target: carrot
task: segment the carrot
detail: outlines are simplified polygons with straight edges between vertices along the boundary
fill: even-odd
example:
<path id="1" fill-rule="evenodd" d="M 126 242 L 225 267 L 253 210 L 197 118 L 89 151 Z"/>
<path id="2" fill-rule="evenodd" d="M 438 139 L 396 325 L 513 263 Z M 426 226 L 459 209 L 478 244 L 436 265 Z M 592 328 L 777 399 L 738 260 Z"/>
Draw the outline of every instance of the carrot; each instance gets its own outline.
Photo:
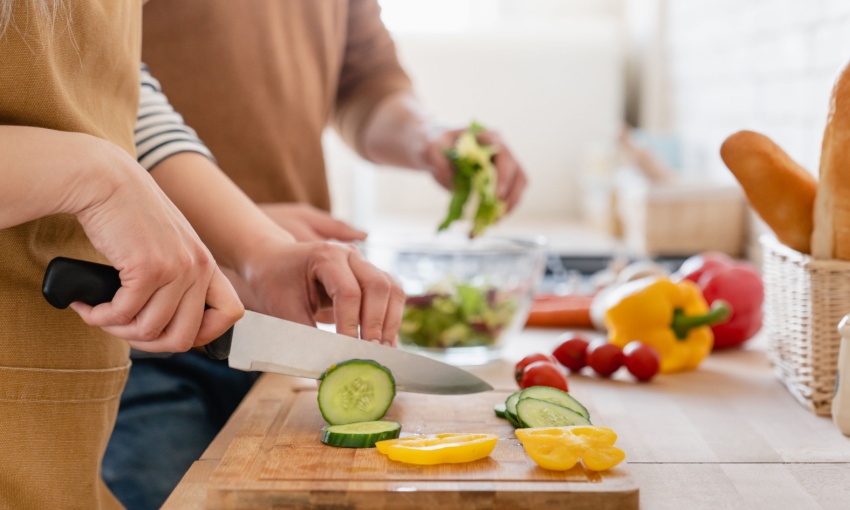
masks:
<path id="1" fill-rule="evenodd" d="M 526 327 L 540 327 L 563 328 L 571 327 L 578 328 L 593 328 L 590 313 L 590 308 L 594 296 L 576 295 L 564 296 L 542 295 L 536 297 L 532 306 L 526 322 Z"/>

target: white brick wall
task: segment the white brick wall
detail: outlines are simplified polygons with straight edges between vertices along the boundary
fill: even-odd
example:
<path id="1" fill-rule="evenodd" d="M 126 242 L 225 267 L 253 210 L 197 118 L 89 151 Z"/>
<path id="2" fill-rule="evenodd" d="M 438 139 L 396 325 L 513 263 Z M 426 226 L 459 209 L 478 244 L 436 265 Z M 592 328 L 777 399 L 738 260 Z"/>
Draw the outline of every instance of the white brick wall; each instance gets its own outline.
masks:
<path id="1" fill-rule="evenodd" d="M 740 129 L 753 129 L 768 135 L 805 167 L 816 174 L 820 152 L 820 146 L 832 85 L 837 74 L 850 60 L 850 0 L 667 0 L 664 6 L 668 29 L 666 46 L 674 128 L 683 136 L 686 171 L 724 176 L 728 173 L 717 154 L 724 137 Z"/>

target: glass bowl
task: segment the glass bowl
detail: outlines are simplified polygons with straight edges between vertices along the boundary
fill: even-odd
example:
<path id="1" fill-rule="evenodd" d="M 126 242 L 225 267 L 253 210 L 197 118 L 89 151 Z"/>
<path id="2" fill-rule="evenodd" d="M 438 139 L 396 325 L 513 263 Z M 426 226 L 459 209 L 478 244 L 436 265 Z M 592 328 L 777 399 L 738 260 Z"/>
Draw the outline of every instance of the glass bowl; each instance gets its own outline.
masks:
<path id="1" fill-rule="evenodd" d="M 371 239 L 359 246 L 369 261 L 393 276 L 402 285 L 407 297 L 399 338 L 401 347 L 456 365 L 481 365 L 498 358 L 505 341 L 524 326 L 537 287 L 545 270 L 546 248 L 544 239 L 488 238 L 473 239 L 440 237 L 426 238 Z"/>

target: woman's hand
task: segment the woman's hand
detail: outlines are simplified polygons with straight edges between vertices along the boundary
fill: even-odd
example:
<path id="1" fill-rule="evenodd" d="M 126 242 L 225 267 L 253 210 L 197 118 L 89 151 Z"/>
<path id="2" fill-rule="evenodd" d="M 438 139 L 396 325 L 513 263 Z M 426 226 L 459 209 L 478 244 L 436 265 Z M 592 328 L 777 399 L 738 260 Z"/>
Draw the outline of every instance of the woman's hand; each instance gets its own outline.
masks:
<path id="1" fill-rule="evenodd" d="M 24 126 L 0 126 L 0 228 L 10 227 L 53 214 L 72 214 L 76 216 L 92 243 L 119 272 L 122 285 L 112 302 L 92 307 L 79 303 L 71 305 L 86 322 L 128 340 L 133 347 L 148 351 L 184 351 L 195 345 L 207 343 L 219 336 L 242 315 L 244 310 L 233 289 L 218 269 L 209 252 L 181 214 L 134 159 L 115 145 L 90 135 Z M 212 307 L 205 312 L 204 303 Z"/>
<path id="2" fill-rule="evenodd" d="M 320 309 L 332 305 L 337 329 L 341 334 L 393 344 L 401 321 L 404 293 L 391 277 L 367 262 L 355 248 L 336 243 L 324 242 L 296 243 L 293 237 L 265 214 L 208 159 L 196 153 L 181 153 L 164 160 L 151 171 L 154 179 L 186 216 L 222 266 L 232 269 L 239 277 L 240 294 L 251 310 L 309 325 L 315 325 L 314 316 Z"/>
<path id="3" fill-rule="evenodd" d="M 214 259 L 185 218 L 163 193 L 151 177 L 130 156 L 111 144 L 94 139 L 92 150 L 101 156 L 99 177 L 89 182 L 102 188 L 95 199 L 75 213 L 92 243 L 119 272 L 122 285 L 111 302 L 92 307 L 82 303 L 74 303 L 72 307 L 87 324 L 100 327 L 109 333 L 126 340 L 136 349 L 152 352 L 180 352 L 209 342 L 221 335 L 242 316 L 244 310 L 234 290 L 218 268 Z"/>
<path id="4" fill-rule="evenodd" d="M 246 265 L 250 269 L 244 276 L 254 302 L 249 306 L 259 312 L 280 317 L 307 325 L 314 325 L 317 312 L 331 306 L 338 333 L 366 340 L 376 340 L 388 345 L 395 345 L 402 317 L 405 294 L 393 278 L 366 261 L 360 252 L 352 246 L 326 242 L 298 243 L 281 242 L 255 250 L 256 257 Z"/>

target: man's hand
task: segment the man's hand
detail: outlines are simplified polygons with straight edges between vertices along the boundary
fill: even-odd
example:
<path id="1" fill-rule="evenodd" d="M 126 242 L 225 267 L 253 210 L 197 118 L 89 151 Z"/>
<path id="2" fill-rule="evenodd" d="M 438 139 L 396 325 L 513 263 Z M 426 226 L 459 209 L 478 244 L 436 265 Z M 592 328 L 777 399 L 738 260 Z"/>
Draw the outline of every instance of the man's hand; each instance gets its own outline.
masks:
<path id="1" fill-rule="evenodd" d="M 269 203 L 260 205 L 261 209 L 276 223 L 293 235 L 298 242 L 311 242 L 329 240 L 335 240 L 345 242 L 361 241 L 368 237 L 366 233 L 352 227 L 344 222 L 335 219 L 328 213 L 309 204 L 301 203 Z"/>
<path id="2" fill-rule="evenodd" d="M 360 136 L 361 152 L 366 158 L 375 163 L 430 171 L 441 185 L 451 190 L 454 170 L 444 151 L 452 147 L 464 128 L 450 130 L 443 127 L 431 117 L 411 92 L 399 92 L 383 99 L 374 109 Z M 485 130 L 477 136 L 479 143 L 494 146 L 497 151 L 494 161 L 497 172 L 498 186 L 497 190 L 498 198 L 506 202 L 509 211 L 516 206 L 527 184 L 526 174 L 497 131 Z"/>
<path id="3" fill-rule="evenodd" d="M 521 166 L 502 139 L 498 132 L 490 130 L 486 130 L 477 136 L 478 140 L 481 144 L 490 145 L 496 148 L 496 154 L 494 160 L 497 172 L 497 197 L 506 202 L 508 211 L 512 210 L 519 201 L 523 192 L 527 185 L 527 177 Z M 455 170 L 445 152 L 452 148 L 460 135 L 466 128 L 459 129 L 445 130 L 430 139 L 424 154 L 425 163 L 430 169 L 435 178 L 444 188 L 451 189 Z"/>

